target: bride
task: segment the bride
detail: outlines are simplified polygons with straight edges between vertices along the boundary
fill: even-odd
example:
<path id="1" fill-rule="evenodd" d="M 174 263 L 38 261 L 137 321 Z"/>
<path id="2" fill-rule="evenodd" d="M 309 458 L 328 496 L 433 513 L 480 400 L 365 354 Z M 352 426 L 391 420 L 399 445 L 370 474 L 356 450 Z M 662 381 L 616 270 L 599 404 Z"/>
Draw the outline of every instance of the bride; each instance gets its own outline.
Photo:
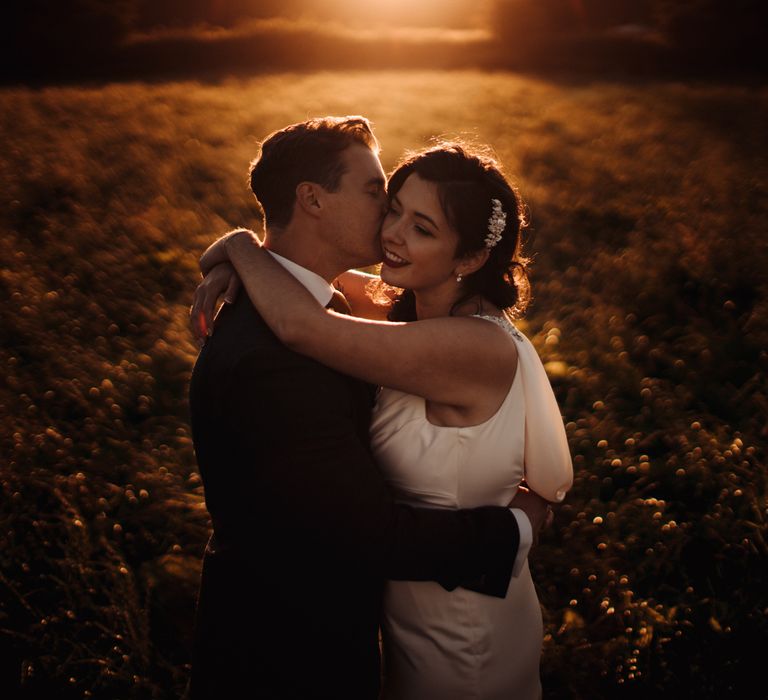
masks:
<path id="1" fill-rule="evenodd" d="M 572 467 L 562 422 L 555 398 L 535 349 L 510 319 L 524 311 L 530 295 L 525 260 L 521 254 L 522 202 L 493 159 L 457 144 L 443 144 L 414 154 L 399 164 L 388 182 L 389 209 L 380 231 L 383 261 L 380 280 L 351 270 L 337 279 L 354 316 L 323 308 L 247 231 L 234 232 L 213 244 L 200 261 L 204 273 L 225 270 L 207 277 L 198 289 L 193 310 L 199 336 L 209 327 L 215 300 L 225 289 L 230 293 L 239 284 L 231 268 L 219 263 L 230 262 L 255 307 L 283 344 L 341 372 L 381 386 L 370 430 L 373 453 L 396 498 L 411 505 L 449 509 L 509 504 L 523 481 L 533 491 L 553 503 L 562 500 L 572 481 Z M 542 619 L 536 592 L 526 560 L 501 599 L 458 587 L 450 592 L 433 582 L 389 581 L 385 587 L 382 626 L 384 660 L 383 699 L 393 700 L 433 698 L 530 699 L 541 697 L 539 666 L 542 643 Z M 379 294 L 369 294 L 373 282 Z"/>

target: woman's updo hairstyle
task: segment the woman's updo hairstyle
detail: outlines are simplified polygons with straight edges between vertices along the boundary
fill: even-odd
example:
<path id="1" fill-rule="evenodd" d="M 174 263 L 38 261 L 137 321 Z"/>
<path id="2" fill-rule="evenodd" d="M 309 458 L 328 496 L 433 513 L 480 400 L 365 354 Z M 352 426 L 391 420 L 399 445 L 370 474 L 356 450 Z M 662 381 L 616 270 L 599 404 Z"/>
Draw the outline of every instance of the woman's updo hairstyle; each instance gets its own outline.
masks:
<path id="1" fill-rule="evenodd" d="M 530 286 L 527 270 L 529 260 L 522 256 L 522 230 L 527 225 L 524 205 L 515 188 L 506 180 L 497 161 L 487 153 L 463 144 L 452 142 L 444 142 L 407 156 L 389 177 L 388 189 L 390 198 L 396 194 L 410 175 L 416 174 L 422 179 L 436 184 L 441 205 L 448 222 L 460 237 L 454 257 L 461 257 L 486 247 L 489 219 L 493 212 L 493 199 L 498 199 L 507 218 L 499 241 L 490 249 L 488 260 L 480 269 L 464 278 L 461 296 L 454 305 L 452 311 L 473 297 L 480 296 L 517 318 L 523 314 L 530 300 Z M 397 321 L 415 320 L 415 299 L 412 291 L 404 290 L 395 300 L 388 318 Z"/>

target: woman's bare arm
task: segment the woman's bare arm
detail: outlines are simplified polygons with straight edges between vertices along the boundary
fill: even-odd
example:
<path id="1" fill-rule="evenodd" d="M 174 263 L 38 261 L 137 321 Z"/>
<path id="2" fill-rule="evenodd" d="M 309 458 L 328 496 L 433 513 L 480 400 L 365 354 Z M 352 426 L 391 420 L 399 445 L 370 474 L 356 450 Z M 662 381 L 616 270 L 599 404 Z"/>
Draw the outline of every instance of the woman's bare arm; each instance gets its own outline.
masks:
<path id="1" fill-rule="evenodd" d="M 498 390 L 501 376 L 511 383 L 517 365 L 517 350 L 511 338 L 495 324 L 467 317 L 452 317 L 432 319 L 411 323 L 394 323 L 370 320 L 337 314 L 320 306 L 308 291 L 275 261 L 252 237 L 238 235 L 228 238 L 225 247 L 249 297 L 269 326 L 288 347 L 345 373 L 367 381 L 421 396 L 430 401 L 460 407 L 473 407 L 487 399 L 487 390 Z"/>
<path id="2" fill-rule="evenodd" d="M 204 252 L 198 262 L 204 278 L 196 293 L 195 303 L 198 313 L 194 316 L 193 329 L 198 336 L 200 329 L 208 329 L 212 326 L 212 315 L 216 300 L 221 293 L 232 291 L 232 297 L 236 296 L 239 280 L 236 275 L 234 280 L 225 279 L 222 273 L 217 273 L 217 279 L 209 279 L 212 272 L 220 268 L 232 269 L 224 245 L 226 239 L 241 232 L 256 236 L 251 230 L 239 228 L 228 232 L 212 243 Z M 372 299 L 367 290 L 369 285 L 380 279 L 377 275 L 373 275 L 356 270 L 351 270 L 341 274 L 337 279 L 337 286 L 344 294 L 355 316 L 371 319 L 386 320 L 390 305 L 385 302 L 394 298 L 395 291 L 392 287 L 390 292 L 381 292 L 384 303 L 378 303 Z M 207 295 L 206 300 L 198 298 Z M 203 330 L 202 335 L 207 333 Z"/>
<path id="3" fill-rule="evenodd" d="M 225 262 L 229 262 L 224 245 L 227 239 L 236 235 L 243 233 L 248 234 L 254 238 L 257 238 L 255 233 L 247 229 L 239 228 L 231 231 L 225 234 L 211 244 L 203 253 L 199 261 L 200 270 L 205 278 L 215 266 Z"/>

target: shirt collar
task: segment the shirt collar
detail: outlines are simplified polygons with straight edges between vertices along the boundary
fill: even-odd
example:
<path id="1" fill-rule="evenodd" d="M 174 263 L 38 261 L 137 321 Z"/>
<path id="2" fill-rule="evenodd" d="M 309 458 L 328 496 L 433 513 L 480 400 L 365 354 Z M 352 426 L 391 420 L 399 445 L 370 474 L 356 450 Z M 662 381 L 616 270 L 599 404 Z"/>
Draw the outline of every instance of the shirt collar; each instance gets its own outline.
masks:
<path id="1" fill-rule="evenodd" d="M 279 263 L 299 281 L 323 307 L 327 306 L 334 294 L 334 288 L 327 281 L 317 274 L 278 254 L 268 249 L 267 249 L 274 259 Z"/>

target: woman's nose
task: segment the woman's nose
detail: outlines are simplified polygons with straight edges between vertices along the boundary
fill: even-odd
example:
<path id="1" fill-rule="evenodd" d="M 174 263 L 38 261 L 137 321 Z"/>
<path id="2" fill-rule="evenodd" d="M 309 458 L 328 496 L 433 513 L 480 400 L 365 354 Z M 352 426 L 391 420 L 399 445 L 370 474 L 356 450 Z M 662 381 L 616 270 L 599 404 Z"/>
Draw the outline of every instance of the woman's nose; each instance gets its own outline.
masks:
<path id="1" fill-rule="evenodd" d="M 382 238 L 395 244 L 402 244 L 403 240 L 403 229 L 399 218 L 386 218 L 382 228 Z"/>

